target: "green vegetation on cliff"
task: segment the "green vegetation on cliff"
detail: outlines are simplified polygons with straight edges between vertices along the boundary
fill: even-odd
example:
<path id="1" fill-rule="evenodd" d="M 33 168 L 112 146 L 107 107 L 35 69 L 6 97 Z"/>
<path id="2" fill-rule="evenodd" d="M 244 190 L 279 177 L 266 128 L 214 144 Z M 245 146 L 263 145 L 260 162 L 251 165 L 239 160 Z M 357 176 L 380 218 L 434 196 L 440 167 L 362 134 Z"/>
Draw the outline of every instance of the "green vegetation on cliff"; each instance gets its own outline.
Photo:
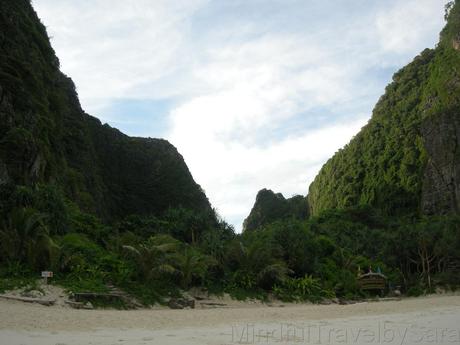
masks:
<path id="1" fill-rule="evenodd" d="M 45 28 L 40 22 L 28 0 L 0 2 L 0 128 L 0 184 L 33 185 L 40 183 L 51 183 L 60 187 L 70 199 L 84 210 L 98 215 L 106 220 L 120 219 L 131 214 L 160 214 L 172 207 L 182 207 L 207 212 L 212 217 L 212 210 L 204 193 L 194 181 L 182 157 L 173 146 L 163 139 L 130 138 L 82 111 L 73 82 L 59 70 L 59 63 L 50 44 Z"/>
<path id="2" fill-rule="evenodd" d="M 460 53 L 458 44 L 460 31 L 459 19 L 460 15 L 459 4 L 457 1 L 450 11 L 448 24 L 442 32 L 440 44 L 433 50 L 427 49 L 393 76 L 393 82 L 387 86 L 385 93 L 375 106 L 372 117 L 368 123 L 353 139 L 350 143 L 336 153 L 323 167 L 309 188 L 308 199 L 311 214 L 316 215 L 327 209 L 352 207 L 358 205 L 370 205 L 381 210 L 388 215 L 420 214 L 424 211 L 436 214 L 458 212 L 459 201 L 455 196 L 459 192 L 458 187 L 460 183 L 458 151 L 455 147 L 460 142 L 460 129 L 458 121 L 460 102 Z M 441 117 L 445 123 L 441 135 L 446 136 L 446 142 L 439 143 L 442 147 L 437 149 L 432 139 L 433 122 Z M 446 158 L 432 154 L 436 151 L 442 151 Z M 451 194 L 446 202 L 442 193 Z M 429 182 L 430 175 L 439 175 L 432 177 L 436 181 Z M 447 189 L 443 193 L 436 191 Z M 453 171 L 444 172 L 445 168 Z M 450 148 L 448 142 L 454 145 Z"/>
<path id="3" fill-rule="evenodd" d="M 346 294 L 353 290 L 354 278 L 341 275 L 365 266 L 364 261 L 374 262 L 390 276 L 392 282 L 415 294 L 439 284 L 458 284 L 456 277 L 460 261 L 458 246 L 460 234 L 460 120 L 460 1 L 454 1 L 446 6 L 447 23 L 440 36 L 440 42 L 435 49 L 426 49 L 409 64 L 396 73 L 375 107 L 371 119 L 353 139 L 324 165 L 309 188 L 307 199 L 303 203 L 311 217 L 308 221 L 296 221 L 298 225 L 308 230 L 311 237 L 307 242 L 311 244 L 320 237 L 329 241 L 337 247 L 341 257 L 330 276 L 326 278 L 323 273 L 329 270 L 325 267 L 312 268 L 312 263 L 322 259 L 318 253 L 308 260 L 310 270 L 302 271 L 297 265 L 294 271 L 309 274 L 323 282 L 331 282 L 339 276 L 348 286 Z M 258 195 L 254 207 L 245 222 L 245 227 L 260 236 L 271 231 L 291 227 L 294 221 L 283 197 L 263 189 Z M 292 231 L 283 235 L 298 243 L 302 243 L 301 237 L 292 239 Z M 293 252 L 296 260 L 305 255 L 292 248 L 287 252 Z M 315 252 L 313 248 L 303 247 L 303 250 Z"/>
<path id="4" fill-rule="evenodd" d="M 243 226 L 243 230 L 253 230 L 265 225 L 269 224 L 277 220 L 286 219 L 306 219 L 308 215 L 307 210 L 306 198 L 299 195 L 286 199 L 284 197 L 281 193 L 275 193 L 270 190 L 264 189 L 259 191 L 256 197 L 256 201 L 249 215 L 245 220 Z"/>
<path id="5" fill-rule="evenodd" d="M 211 240 L 231 235 L 234 231 L 217 218 L 200 186 L 195 183 L 182 157 L 166 140 L 129 137 L 84 112 L 81 108 L 73 82 L 59 70 L 59 62 L 51 46 L 44 26 L 40 21 L 28 0 L 6 0 L 0 2 L 0 256 L 0 277 L 24 273 L 36 276 L 41 269 L 53 269 L 62 284 L 83 290 L 88 289 L 99 290 L 111 282 L 121 285 L 134 286 L 141 291 L 147 280 L 138 273 L 136 262 L 123 251 L 123 245 L 142 248 L 152 243 L 151 238 L 162 235 L 174 236 L 182 244 L 175 249 L 175 275 L 164 280 L 189 285 L 196 278 L 191 255 L 207 257 L 199 251 L 187 249 L 191 245 L 204 244 Z"/>

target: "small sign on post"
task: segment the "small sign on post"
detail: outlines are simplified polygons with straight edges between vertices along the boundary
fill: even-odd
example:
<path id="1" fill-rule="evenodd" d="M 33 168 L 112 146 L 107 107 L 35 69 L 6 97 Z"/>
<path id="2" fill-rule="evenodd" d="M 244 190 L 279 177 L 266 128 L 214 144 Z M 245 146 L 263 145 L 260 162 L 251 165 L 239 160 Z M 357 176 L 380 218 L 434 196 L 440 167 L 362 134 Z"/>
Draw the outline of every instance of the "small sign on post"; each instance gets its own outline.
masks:
<path id="1" fill-rule="evenodd" d="M 42 278 L 44 278 L 45 284 L 48 284 L 48 278 L 52 278 L 53 276 L 53 272 L 51 271 L 42 271 L 41 274 Z"/>

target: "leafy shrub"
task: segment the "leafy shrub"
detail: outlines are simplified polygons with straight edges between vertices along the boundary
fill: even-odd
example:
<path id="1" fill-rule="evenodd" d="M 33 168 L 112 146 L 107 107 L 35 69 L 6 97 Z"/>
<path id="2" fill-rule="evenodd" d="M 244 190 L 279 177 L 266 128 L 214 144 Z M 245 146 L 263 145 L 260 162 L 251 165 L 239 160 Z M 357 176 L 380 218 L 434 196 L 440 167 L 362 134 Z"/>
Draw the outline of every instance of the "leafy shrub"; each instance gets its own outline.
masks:
<path id="1" fill-rule="evenodd" d="M 419 286 L 411 286 L 407 291 L 407 295 L 411 297 L 417 297 L 423 295 L 425 293 L 423 289 Z"/>
<path id="2" fill-rule="evenodd" d="M 321 300 L 323 298 L 331 298 L 335 297 L 335 293 L 330 290 L 324 290 L 321 286 L 319 279 L 313 277 L 306 274 L 303 278 L 292 278 L 286 279 L 283 285 L 276 285 L 273 290 L 276 296 L 282 300 L 289 301 L 311 301 L 313 302 Z"/>

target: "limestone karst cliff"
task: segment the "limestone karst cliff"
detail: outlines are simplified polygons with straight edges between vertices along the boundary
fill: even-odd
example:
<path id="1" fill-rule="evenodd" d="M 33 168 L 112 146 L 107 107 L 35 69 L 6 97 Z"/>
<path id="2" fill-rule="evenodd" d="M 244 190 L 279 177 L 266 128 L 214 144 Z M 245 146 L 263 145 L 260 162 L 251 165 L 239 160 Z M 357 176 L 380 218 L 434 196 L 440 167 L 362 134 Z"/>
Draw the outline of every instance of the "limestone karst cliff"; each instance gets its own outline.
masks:
<path id="1" fill-rule="evenodd" d="M 45 27 L 40 21 L 28 0 L 1 0 L 0 6 L 0 184 L 4 188 L 2 197 L 6 197 L 7 186 L 54 184 L 63 190 L 67 196 L 84 210 L 98 215 L 106 219 L 120 218 L 130 214 L 158 214 L 172 207 L 182 207 L 212 213 L 210 205 L 199 185 L 195 183 L 182 157 L 172 145 L 165 140 L 146 138 L 132 138 L 87 114 L 81 108 L 75 86 L 72 81 L 59 70 L 59 62 L 50 43 Z"/>

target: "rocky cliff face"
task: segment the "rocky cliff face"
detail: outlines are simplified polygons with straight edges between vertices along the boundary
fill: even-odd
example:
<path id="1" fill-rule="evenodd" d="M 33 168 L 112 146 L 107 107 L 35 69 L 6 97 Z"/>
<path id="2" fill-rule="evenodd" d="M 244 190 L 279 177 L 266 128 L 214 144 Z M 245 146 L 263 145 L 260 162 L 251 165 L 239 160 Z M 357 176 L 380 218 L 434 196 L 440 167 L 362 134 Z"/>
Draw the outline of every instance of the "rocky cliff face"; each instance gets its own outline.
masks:
<path id="1" fill-rule="evenodd" d="M 448 21 L 440 36 L 440 41 L 435 49 L 426 49 L 409 64 L 396 73 L 375 107 L 368 123 L 347 145 L 328 160 L 309 187 L 306 205 L 311 215 L 317 215 L 326 210 L 367 205 L 379 210 L 384 214 L 395 216 L 402 215 L 439 214 L 460 213 L 460 141 L 460 112 L 460 1 L 456 0 L 449 8 Z M 257 201 L 247 220 L 248 225 L 262 223 L 266 213 L 272 212 L 277 218 L 276 212 L 283 209 L 281 200 L 276 202 L 272 194 L 273 211 Z"/>
<path id="2" fill-rule="evenodd" d="M 287 199 L 280 193 L 275 193 L 271 190 L 263 189 L 258 192 L 255 203 L 249 215 L 245 220 L 243 224 L 243 231 L 251 231 L 278 220 L 293 218 L 294 219 L 307 219 L 307 211 L 306 198 L 300 195 Z"/>
<path id="3" fill-rule="evenodd" d="M 158 214 L 171 207 L 183 207 L 212 214 L 212 209 L 200 186 L 195 183 L 182 157 L 172 145 L 165 140 L 128 137 L 84 112 L 81 108 L 73 81 L 59 71 L 59 62 L 50 44 L 45 28 L 41 23 L 28 0 L 1 0 L 0 8 L 0 184 L 27 185 L 50 183 L 60 186 L 69 198 L 74 201 L 83 209 L 108 219 L 118 218 L 130 214 Z"/>
<path id="4" fill-rule="evenodd" d="M 437 214 L 460 213 L 460 109 L 456 109 L 451 113 L 445 113 L 438 116 L 426 119 L 422 126 L 422 134 L 426 151 L 428 157 L 424 174 L 422 194 L 422 208 L 424 213 L 429 214 Z"/>
<path id="5" fill-rule="evenodd" d="M 459 213 L 459 190 L 460 186 L 459 171 L 460 152 L 459 148 L 460 88 L 460 52 L 457 45 L 460 34 L 460 2 L 455 0 L 448 16 L 448 21 L 440 36 L 440 41 L 435 49 L 424 51 L 409 64 L 394 75 L 393 80 L 377 104 L 369 122 L 352 141 L 330 159 L 323 167 L 309 188 L 308 200 L 311 213 L 315 215 L 327 209 L 352 207 L 358 205 L 370 205 L 390 215 L 427 213 L 434 214 Z"/>

